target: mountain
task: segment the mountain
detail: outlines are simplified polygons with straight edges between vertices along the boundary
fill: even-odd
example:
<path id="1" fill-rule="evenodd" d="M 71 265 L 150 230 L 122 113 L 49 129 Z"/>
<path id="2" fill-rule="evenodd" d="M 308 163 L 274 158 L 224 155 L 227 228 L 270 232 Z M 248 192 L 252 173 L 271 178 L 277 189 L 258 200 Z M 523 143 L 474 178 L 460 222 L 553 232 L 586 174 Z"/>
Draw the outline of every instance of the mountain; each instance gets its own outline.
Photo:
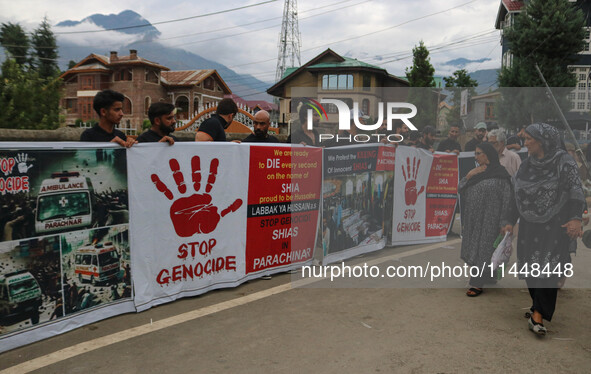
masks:
<path id="1" fill-rule="evenodd" d="M 224 65 L 183 49 L 168 47 L 157 40 L 161 32 L 140 15 L 130 10 L 126 10 L 118 14 L 103 15 L 95 14 L 78 21 L 69 20 L 61 22 L 56 25 L 62 27 L 72 27 L 85 22 L 93 23 L 100 27 L 110 29 L 141 25 L 147 26 L 139 28 L 121 29 L 116 31 L 141 37 L 134 42 L 118 48 L 119 55 L 127 55 L 130 49 L 137 49 L 138 56 L 160 64 L 174 70 L 216 69 L 221 76 L 235 94 L 248 100 L 264 100 L 272 102 L 273 98 L 264 91 L 273 84 L 262 81 L 248 74 L 239 74 Z M 90 45 L 82 45 L 58 39 L 58 43 L 61 69 L 66 71 L 69 61 L 77 62 L 92 53 L 108 56 L 110 51 L 99 49 Z"/>
<path id="2" fill-rule="evenodd" d="M 116 31 L 128 34 L 139 34 L 144 36 L 144 40 L 153 40 L 161 35 L 160 31 L 153 26 L 150 22 L 134 11 L 126 10 L 118 14 L 111 14 L 107 15 L 99 14 L 94 14 L 79 21 L 66 20 L 59 23 L 55 26 L 62 27 L 71 27 L 79 25 L 83 23 L 93 23 L 96 25 L 105 29 L 119 29 Z M 131 26 L 141 26 L 143 27 L 124 28 Z"/>
<path id="3" fill-rule="evenodd" d="M 466 67 L 468 64 L 473 63 L 480 63 L 492 60 L 489 58 L 483 58 L 475 60 L 472 60 L 464 58 L 456 58 L 458 59 L 451 60 L 443 63 L 443 65 L 447 65 L 456 67 L 459 69 Z"/>
<path id="4" fill-rule="evenodd" d="M 469 73 L 470 77 L 478 82 L 478 87 L 476 87 L 477 94 L 483 94 L 495 90 L 498 86 L 497 78 L 499 69 L 485 69 L 483 70 L 478 70 L 474 72 Z"/>

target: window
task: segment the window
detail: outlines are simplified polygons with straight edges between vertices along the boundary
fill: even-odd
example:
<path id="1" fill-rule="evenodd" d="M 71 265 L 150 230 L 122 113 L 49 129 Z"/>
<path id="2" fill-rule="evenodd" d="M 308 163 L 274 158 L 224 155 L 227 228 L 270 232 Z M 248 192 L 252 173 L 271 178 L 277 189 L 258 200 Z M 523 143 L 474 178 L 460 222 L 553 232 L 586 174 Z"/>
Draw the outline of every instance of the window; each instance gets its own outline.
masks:
<path id="1" fill-rule="evenodd" d="M 187 97 L 185 96 L 178 96 L 175 101 L 175 107 L 178 108 L 177 117 L 177 119 L 182 120 L 186 120 L 190 118 L 188 118 L 189 110 L 189 101 Z"/>
<path id="2" fill-rule="evenodd" d="M 133 76 L 132 73 L 131 69 L 123 69 L 116 71 L 114 75 L 114 81 L 132 81 Z"/>
<path id="3" fill-rule="evenodd" d="M 585 43 L 584 46 L 584 51 L 589 51 L 589 43 Z"/>
<path id="4" fill-rule="evenodd" d="M 575 107 L 575 103 L 573 100 L 571 103 L 571 109 L 574 109 Z"/>
<path id="5" fill-rule="evenodd" d="M 362 102 L 361 108 L 362 112 L 366 115 L 370 115 L 369 112 L 369 100 L 367 99 L 363 99 Z"/>
<path id="6" fill-rule="evenodd" d="M 588 40 L 589 38 L 590 40 L 591 32 L 588 28 L 585 32 L 585 36 L 584 38 Z"/>
<path id="7" fill-rule="evenodd" d="M 585 100 L 586 93 L 584 92 L 579 92 L 577 96 L 577 99 L 580 100 Z"/>
<path id="8" fill-rule="evenodd" d="M 579 83 L 578 88 L 581 89 L 585 89 L 586 87 L 586 83 Z"/>
<path id="9" fill-rule="evenodd" d="M 492 120 L 496 120 L 495 109 L 495 103 L 489 102 L 491 103 L 485 103 L 485 121 Z"/>
<path id="10" fill-rule="evenodd" d="M 194 115 L 197 115 L 199 112 L 199 97 L 195 96 L 197 97 L 194 97 L 193 108 Z"/>
<path id="11" fill-rule="evenodd" d="M 95 77 L 93 76 L 82 76 L 81 79 L 80 89 L 83 90 L 90 90 L 95 89 L 94 83 L 95 81 Z"/>
<path id="12" fill-rule="evenodd" d="M 327 113 L 334 114 L 338 113 L 338 109 L 337 109 L 336 105 L 332 104 L 325 104 L 324 106 L 327 112 Z M 349 98 L 334 98 L 341 101 L 345 103 L 351 108 L 353 107 L 353 100 Z"/>
<path id="13" fill-rule="evenodd" d="M 585 109 L 585 103 L 583 102 L 577 102 L 577 109 L 582 110 L 580 109 Z"/>
<path id="14" fill-rule="evenodd" d="M 363 77 L 363 91 L 370 91 L 371 87 L 371 76 L 367 74 L 364 74 Z"/>
<path id="15" fill-rule="evenodd" d="M 584 74 L 579 74 L 579 80 L 582 81 L 586 80 L 586 75 Z"/>
<path id="16" fill-rule="evenodd" d="M 569 100 L 571 101 L 575 99 L 575 93 L 569 93 L 568 97 L 568 101 Z"/>
<path id="17" fill-rule="evenodd" d="M 156 83 L 157 84 L 159 82 L 158 75 L 155 71 L 151 70 L 146 70 L 145 79 L 146 82 L 152 83 Z"/>
<path id="18" fill-rule="evenodd" d="M 322 78 L 322 89 L 327 90 L 353 90 L 353 75 L 349 74 L 340 74 L 338 75 L 324 75 Z"/>
<path id="19" fill-rule="evenodd" d="M 66 108 L 68 113 L 77 113 L 77 99 L 66 99 Z"/>
<path id="20" fill-rule="evenodd" d="M 125 115 L 132 114 L 132 104 L 129 98 L 125 97 L 124 99 L 123 106 L 123 112 Z"/>
<path id="21" fill-rule="evenodd" d="M 145 97 L 144 105 L 145 109 L 145 112 L 144 112 L 147 117 L 149 109 L 149 108 L 151 104 L 151 99 L 148 95 L 147 97 Z"/>
<path id="22" fill-rule="evenodd" d="M 214 79 L 211 77 L 209 77 L 205 79 L 204 84 L 204 88 L 206 89 L 213 90 L 214 88 Z"/>

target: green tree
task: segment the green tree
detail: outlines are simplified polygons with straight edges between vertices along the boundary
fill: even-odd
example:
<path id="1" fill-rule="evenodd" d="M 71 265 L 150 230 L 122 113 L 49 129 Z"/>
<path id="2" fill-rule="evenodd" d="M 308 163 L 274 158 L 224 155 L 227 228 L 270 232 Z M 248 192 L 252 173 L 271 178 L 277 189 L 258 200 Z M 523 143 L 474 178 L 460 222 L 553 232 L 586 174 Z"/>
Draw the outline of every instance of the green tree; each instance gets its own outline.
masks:
<path id="1" fill-rule="evenodd" d="M 18 65 L 24 67 L 29 60 L 29 56 L 28 56 L 30 44 L 29 38 L 23 28 L 18 24 L 14 24 L 9 22 L 0 24 L 0 43 L 5 50 L 9 58 L 14 58 Z"/>
<path id="2" fill-rule="evenodd" d="M 551 87 L 574 87 L 577 81 L 575 75 L 569 71 L 568 65 L 574 63 L 584 44 L 584 30 L 585 22 L 583 12 L 571 3 L 563 0 L 532 0 L 527 3 L 525 10 L 516 17 L 514 25 L 504 31 L 513 55 L 512 64 L 501 69 L 498 79 L 500 87 L 543 87 L 543 83 L 535 67 L 536 62 Z M 501 89 L 503 99 L 499 103 L 499 118 L 506 125 L 513 127 L 538 121 L 544 121 L 557 117 L 557 114 L 541 89 L 518 90 L 514 89 Z M 559 90 L 553 89 L 555 95 L 562 107 L 568 107 L 566 96 L 570 90 L 566 89 Z"/>
<path id="3" fill-rule="evenodd" d="M 59 70 L 56 63 L 57 51 L 55 39 L 45 18 L 33 35 L 34 50 L 33 55 L 20 55 L 24 50 L 24 44 L 16 44 L 15 35 L 22 39 L 22 34 L 26 35 L 20 25 L 1 25 L 0 32 L 2 39 L 2 45 L 7 53 L 7 58 L 1 66 L 0 85 L 0 127 L 7 128 L 32 129 L 51 129 L 59 127 L 59 111 L 60 89 Z M 15 46 L 21 49 L 14 51 Z M 25 50 L 29 51 L 28 43 Z"/>
<path id="4" fill-rule="evenodd" d="M 445 86 L 453 94 L 451 99 L 453 107 L 446 117 L 448 124 L 460 124 L 461 119 L 460 116 L 461 94 L 462 90 L 468 89 L 468 97 L 476 96 L 476 92 L 474 88 L 478 86 L 478 82 L 470 77 L 468 73 L 465 69 L 461 69 L 454 72 L 451 76 L 443 78 L 445 82 Z"/>
<path id="5" fill-rule="evenodd" d="M 32 45 L 34 50 L 33 63 L 41 78 L 51 80 L 56 78 L 59 74 L 59 68 L 57 63 L 58 55 L 56 39 L 46 18 L 44 18 L 40 25 L 32 34 Z"/>
<path id="6" fill-rule="evenodd" d="M 407 101 L 413 103 L 417 108 L 417 113 L 412 122 L 420 129 L 428 125 L 436 126 L 437 102 L 438 93 L 429 87 L 435 87 L 434 74 L 435 70 L 430 62 L 429 53 L 422 40 L 419 44 L 413 48 L 413 64 L 410 68 L 406 68 L 406 76 L 410 84 L 410 88 Z"/>

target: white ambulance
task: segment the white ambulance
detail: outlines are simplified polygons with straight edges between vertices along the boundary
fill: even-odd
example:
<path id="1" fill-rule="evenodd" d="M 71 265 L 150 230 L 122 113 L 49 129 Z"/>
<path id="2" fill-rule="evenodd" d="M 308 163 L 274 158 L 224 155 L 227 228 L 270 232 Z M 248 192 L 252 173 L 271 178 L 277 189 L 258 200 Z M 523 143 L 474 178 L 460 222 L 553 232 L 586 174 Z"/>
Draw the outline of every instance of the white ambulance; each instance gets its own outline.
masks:
<path id="1" fill-rule="evenodd" d="M 51 177 L 42 181 L 37 198 L 35 224 L 35 229 L 38 234 L 50 233 L 81 228 L 87 228 L 91 227 L 93 219 L 93 209 L 94 193 L 90 179 L 83 177 L 77 172 L 65 172 L 53 173 Z"/>
<path id="2" fill-rule="evenodd" d="M 80 282 L 88 281 L 95 285 L 101 282 L 106 282 L 110 280 L 116 280 L 120 272 L 120 257 L 115 246 L 110 242 L 98 244 L 82 246 L 76 250 L 74 254 L 75 274 Z"/>

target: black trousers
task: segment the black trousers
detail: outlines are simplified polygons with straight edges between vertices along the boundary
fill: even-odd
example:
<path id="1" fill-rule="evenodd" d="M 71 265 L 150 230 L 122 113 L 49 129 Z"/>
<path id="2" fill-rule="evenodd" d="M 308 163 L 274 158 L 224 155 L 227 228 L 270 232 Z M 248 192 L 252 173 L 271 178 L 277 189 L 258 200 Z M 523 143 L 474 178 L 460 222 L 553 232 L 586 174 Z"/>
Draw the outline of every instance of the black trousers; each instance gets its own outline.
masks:
<path id="1" fill-rule="evenodd" d="M 541 279 L 535 278 L 526 278 L 526 281 L 532 301 L 532 306 L 534 311 L 537 311 L 542 314 L 544 320 L 551 321 L 556 306 L 558 287 L 557 287 L 559 279 L 555 277 Z"/>

